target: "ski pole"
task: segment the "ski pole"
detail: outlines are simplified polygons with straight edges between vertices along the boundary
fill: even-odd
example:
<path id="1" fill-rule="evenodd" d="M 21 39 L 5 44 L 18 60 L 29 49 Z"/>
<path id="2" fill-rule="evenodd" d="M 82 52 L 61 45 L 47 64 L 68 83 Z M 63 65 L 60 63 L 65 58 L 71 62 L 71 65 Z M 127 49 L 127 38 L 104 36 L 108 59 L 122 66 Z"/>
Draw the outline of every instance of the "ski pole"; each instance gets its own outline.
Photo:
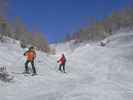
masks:
<path id="1" fill-rule="evenodd" d="M 38 68 L 36 63 L 38 62 L 37 61 L 35 57 L 35 63 L 34 61 L 35 65 L 35 68 L 38 74 L 39 70 L 39 66 Z"/>
<path id="2" fill-rule="evenodd" d="M 57 70 L 58 70 L 57 66 L 58 64 L 56 61 L 55 71 L 57 67 Z"/>

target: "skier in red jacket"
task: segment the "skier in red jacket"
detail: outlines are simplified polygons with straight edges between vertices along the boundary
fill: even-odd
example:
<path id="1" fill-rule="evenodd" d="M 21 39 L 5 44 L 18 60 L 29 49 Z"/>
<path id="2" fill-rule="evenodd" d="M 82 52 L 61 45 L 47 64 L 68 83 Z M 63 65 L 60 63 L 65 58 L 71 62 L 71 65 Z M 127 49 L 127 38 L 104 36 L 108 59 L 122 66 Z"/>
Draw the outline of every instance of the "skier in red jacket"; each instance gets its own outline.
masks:
<path id="1" fill-rule="evenodd" d="M 65 70 L 66 57 L 65 57 L 63 53 L 61 57 L 57 62 L 60 63 L 59 67 L 59 71 L 61 71 L 62 73 L 62 66 L 63 68 L 63 72 L 65 73 L 66 73 Z"/>

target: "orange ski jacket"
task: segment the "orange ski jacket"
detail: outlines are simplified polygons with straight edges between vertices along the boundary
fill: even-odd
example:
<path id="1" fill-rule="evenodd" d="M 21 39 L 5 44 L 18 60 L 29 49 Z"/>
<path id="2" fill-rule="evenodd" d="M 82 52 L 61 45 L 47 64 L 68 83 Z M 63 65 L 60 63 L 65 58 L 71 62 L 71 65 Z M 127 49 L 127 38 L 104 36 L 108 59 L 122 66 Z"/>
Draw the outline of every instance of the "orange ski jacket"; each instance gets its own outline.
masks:
<path id="1" fill-rule="evenodd" d="M 25 53 L 24 54 L 27 58 L 28 61 L 33 61 L 36 57 L 36 53 L 33 51 L 28 51 Z"/>

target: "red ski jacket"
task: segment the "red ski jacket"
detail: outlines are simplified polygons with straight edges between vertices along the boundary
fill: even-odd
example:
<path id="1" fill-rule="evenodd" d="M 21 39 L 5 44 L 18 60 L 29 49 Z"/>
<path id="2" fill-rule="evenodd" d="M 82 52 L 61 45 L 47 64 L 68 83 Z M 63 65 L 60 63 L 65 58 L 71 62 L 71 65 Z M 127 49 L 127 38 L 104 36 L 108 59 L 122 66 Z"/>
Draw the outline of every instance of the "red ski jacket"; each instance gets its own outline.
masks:
<path id="1" fill-rule="evenodd" d="M 61 63 L 59 64 L 65 64 L 66 60 L 67 59 L 63 56 L 57 61 Z"/>

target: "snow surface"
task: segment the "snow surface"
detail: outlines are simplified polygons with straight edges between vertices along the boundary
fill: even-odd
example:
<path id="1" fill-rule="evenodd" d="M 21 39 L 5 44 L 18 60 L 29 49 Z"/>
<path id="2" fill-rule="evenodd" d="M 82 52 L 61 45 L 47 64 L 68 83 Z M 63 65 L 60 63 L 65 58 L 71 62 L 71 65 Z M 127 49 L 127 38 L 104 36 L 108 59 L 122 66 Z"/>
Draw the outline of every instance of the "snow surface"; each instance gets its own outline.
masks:
<path id="1" fill-rule="evenodd" d="M 65 52 L 67 59 L 66 69 L 67 73 L 65 74 L 57 71 L 58 69 L 57 59 L 58 59 L 57 55 L 54 56 L 52 55 L 49 56 L 41 52 L 37 51 L 36 67 L 38 72 L 38 76 L 25 76 L 19 73 L 23 72 L 25 59 L 23 56 L 23 54 L 26 50 L 20 48 L 18 44 L 8 43 L 0 44 L 0 66 L 6 66 L 9 73 L 15 77 L 13 81 L 9 83 L 5 83 L 0 80 L 0 100 L 133 100 L 133 32 L 125 34 L 125 33 L 109 37 L 109 43 L 104 47 L 99 46 L 96 44 L 87 44 L 80 46 L 72 52 L 65 46 L 67 45 L 58 46 L 58 54 Z"/>
<path id="2" fill-rule="evenodd" d="M 56 52 L 56 55 L 60 55 L 62 53 L 66 54 L 66 53 L 70 54 L 77 48 L 85 45 L 87 43 L 75 43 L 75 40 L 71 40 L 71 41 L 63 43 L 53 44 L 50 45 L 51 48 L 55 48 Z"/>

